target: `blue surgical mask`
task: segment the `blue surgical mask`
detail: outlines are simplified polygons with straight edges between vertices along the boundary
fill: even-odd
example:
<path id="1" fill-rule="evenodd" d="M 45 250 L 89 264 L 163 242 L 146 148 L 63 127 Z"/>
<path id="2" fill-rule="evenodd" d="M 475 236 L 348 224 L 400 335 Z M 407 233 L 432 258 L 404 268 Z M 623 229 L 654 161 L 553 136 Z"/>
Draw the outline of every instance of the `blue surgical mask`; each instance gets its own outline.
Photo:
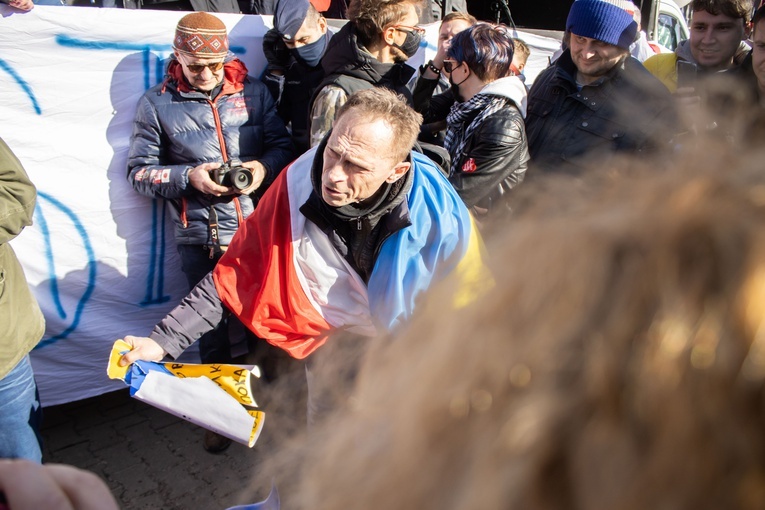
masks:
<path id="1" fill-rule="evenodd" d="M 326 48 L 329 34 L 325 33 L 322 37 L 311 43 L 293 49 L 294 55 L 300 60 L 310 67 L 314 67 L 318 66 Z"/>

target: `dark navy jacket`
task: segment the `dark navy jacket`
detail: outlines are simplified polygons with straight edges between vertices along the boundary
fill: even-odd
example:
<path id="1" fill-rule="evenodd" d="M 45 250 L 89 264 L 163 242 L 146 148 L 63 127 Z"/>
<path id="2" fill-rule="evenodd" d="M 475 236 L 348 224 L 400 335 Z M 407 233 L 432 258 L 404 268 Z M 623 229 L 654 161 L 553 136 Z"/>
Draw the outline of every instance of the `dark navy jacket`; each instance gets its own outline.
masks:
<path id="1" fill-rule="evenodd" d="M 673 98 L 665 86 L 633 58 L 629 57 L 617 65 L 597 82 L 578 89 L 575 79 L 576 69 L 567 49 L 556 62 L 537 77 L 529 93 L 526 129 L 533 173 L 554 171 L 576 174 L 594 164 L 602 164 L 612 155 L 618 153 L 639 153 L 651 151 L 668 144 L 677 132 L 678 121 Z"/>

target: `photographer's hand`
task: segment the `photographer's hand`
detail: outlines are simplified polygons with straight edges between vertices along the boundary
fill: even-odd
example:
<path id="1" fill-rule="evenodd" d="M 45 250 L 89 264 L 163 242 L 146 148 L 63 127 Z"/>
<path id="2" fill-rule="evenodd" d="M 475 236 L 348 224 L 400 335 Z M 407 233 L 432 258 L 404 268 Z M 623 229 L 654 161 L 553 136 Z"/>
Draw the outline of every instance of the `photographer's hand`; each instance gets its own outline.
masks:
<path id="1" fill-rule="evenodd" d="M 220 196 L 233 193 L 231 188 L 217 184 L 210 176 L 210 171 L 220 167 L 222 163 L 204 163 L 189 170 L 188 175 L 189 182 L 191 186 L 203 193 L 216 196 Z"/>
<path id="2" fill-rule="evenodd" d="M 253 171 L 253 181 L 252 185 L 245 189 L 239 191 L 240 194 L 249 194 L 253 192 L 260 187 L 263 182 L 265 178 L 267 173 L 265 168 L 259 161 L 253 160 L 254 161 L 245 162 L 241 165 Z"/>

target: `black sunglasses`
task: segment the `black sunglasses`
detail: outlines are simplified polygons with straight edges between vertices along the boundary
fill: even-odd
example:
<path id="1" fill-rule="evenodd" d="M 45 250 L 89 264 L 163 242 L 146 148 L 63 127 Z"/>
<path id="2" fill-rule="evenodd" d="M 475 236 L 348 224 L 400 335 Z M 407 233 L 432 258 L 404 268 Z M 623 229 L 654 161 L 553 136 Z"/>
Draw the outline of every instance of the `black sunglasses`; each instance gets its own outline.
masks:
<path id="1" fill-rule="evenodd" d="M 195 74 L 199 74 L 203 72 L 205 68 L 209 68 L 212 73 L 216 73 L 224 66 L 224 62 L 220 61 L 219 62 L 215 62 L 204 64 L 197 63 L 193 64 L 189 64 L 184 62 L 189 71 Z"/>
<path id="2" fill-rule="evenodd" d="M 461 63 L 453 60 L 444 60 L 443 63 L 443 68 L 447 73 L 451 73 L 453 70 L 461 65 Z"/>

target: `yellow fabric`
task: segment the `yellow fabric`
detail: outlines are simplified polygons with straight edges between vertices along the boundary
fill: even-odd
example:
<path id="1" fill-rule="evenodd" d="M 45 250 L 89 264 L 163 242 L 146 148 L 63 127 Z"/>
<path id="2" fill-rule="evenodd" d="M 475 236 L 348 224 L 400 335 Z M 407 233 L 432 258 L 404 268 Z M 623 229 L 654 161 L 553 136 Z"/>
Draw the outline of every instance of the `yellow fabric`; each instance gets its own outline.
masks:
<path id="1" fill-rule="evenodd" d="M 677 90 L 677 73 L 676 68 L 677 56 L 673 53 L 663 53 L 652 56 L 643 62 L 644 67 L 665 85 L 672 94 Z"/>
<path id="2" fill-rule="evenodd" d="M 484 245 L 478 231 L 478 227 L 471 213 L 471 232 L 467 252 L 455 269 L 455 274 L 458 281 L 458 291 L 454 294 L 453 305 L 457 309 L 467 306 L 494 286 L 494 280 L 484 262 Z"/>

